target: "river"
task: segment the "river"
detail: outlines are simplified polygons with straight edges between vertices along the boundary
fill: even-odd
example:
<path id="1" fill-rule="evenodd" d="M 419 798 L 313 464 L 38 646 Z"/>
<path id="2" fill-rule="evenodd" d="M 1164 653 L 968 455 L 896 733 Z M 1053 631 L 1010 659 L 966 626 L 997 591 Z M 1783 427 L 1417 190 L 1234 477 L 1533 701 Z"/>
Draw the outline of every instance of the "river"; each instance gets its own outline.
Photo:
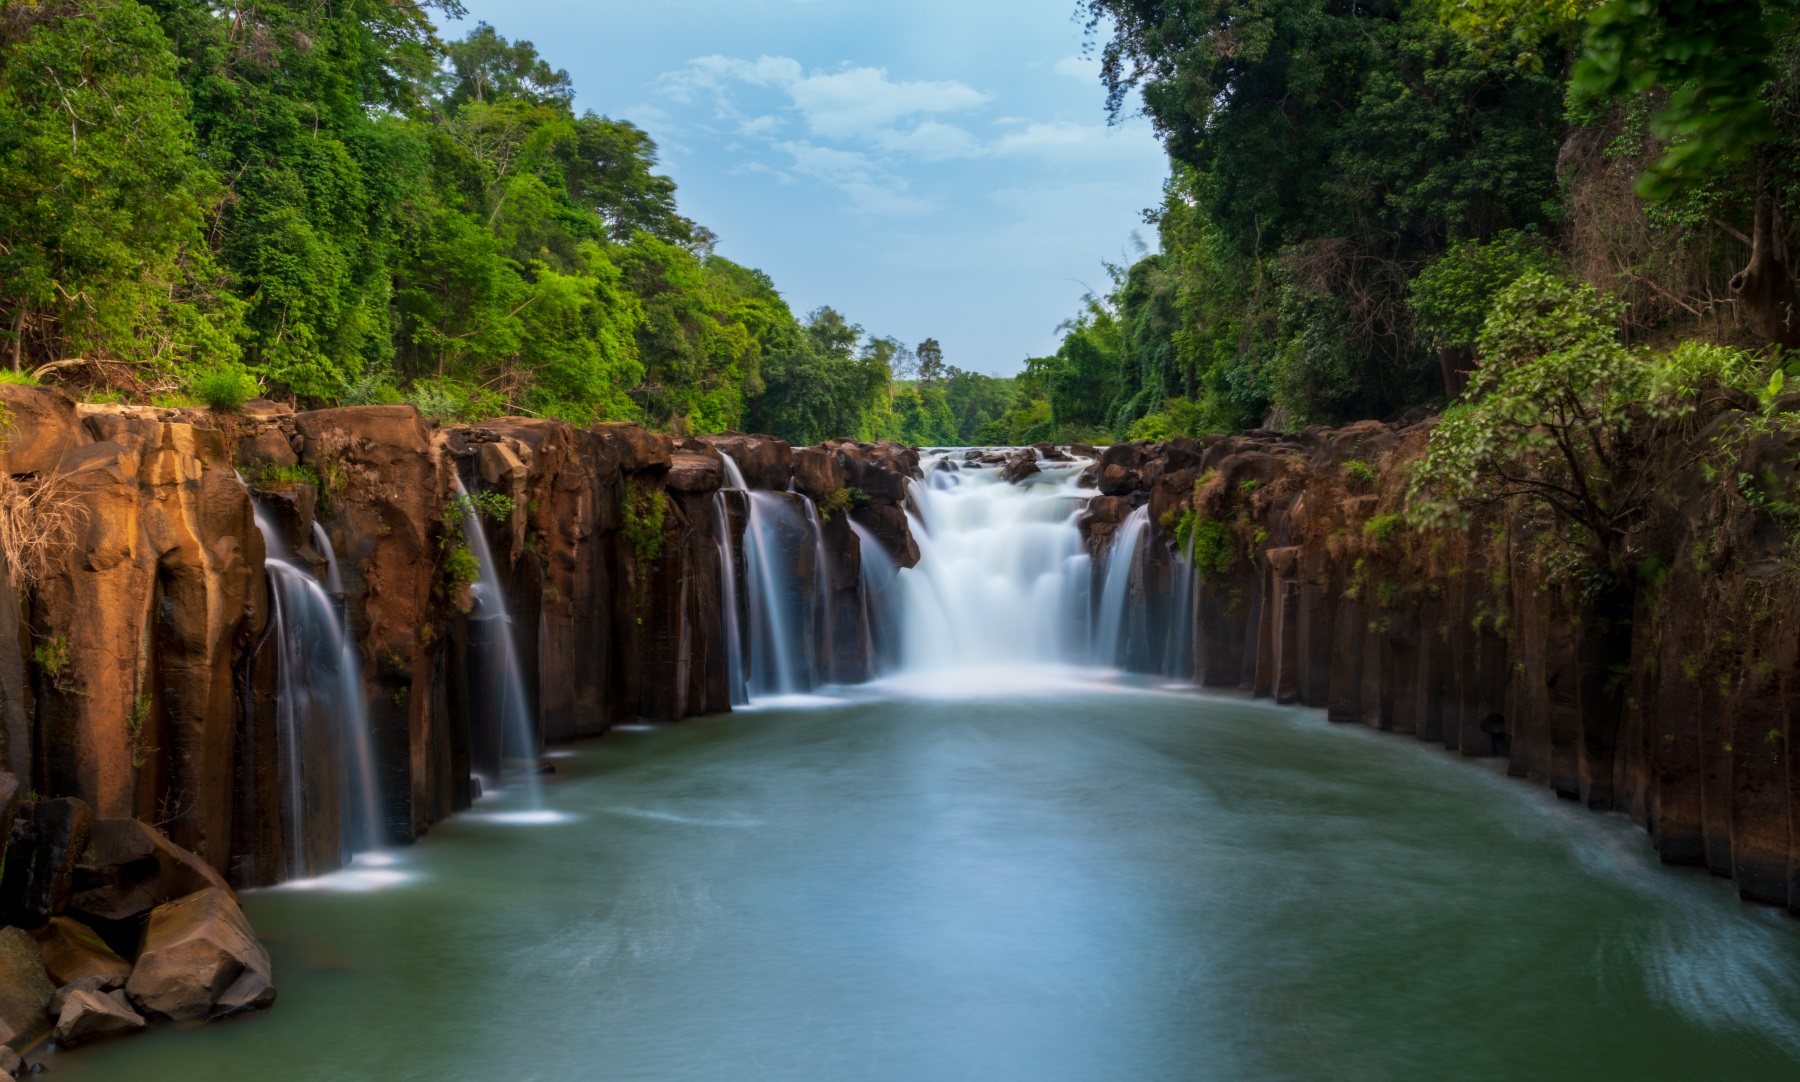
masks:
<path id="1" fill-rule="evenodd" d="M 52 1059 L 58 1080 L 432 1079 L 868 1082 L 1484 1078 L 1792 1079 L 1800 1068 L 1800 936 L 1777 912 L 1738 904 L 1726 882 L 1658 866 L 1643 834 L 1622 817 L 1597 816 L 1480 763 L 1359 727 L 1331 727 L 1317 711 L 1049 671 L 977 695 L 903 680 L 801 705 L 616 733 L 560 752 L 540 813 L 506 795 L 441 826 L 390 865 L 245 896 L 248 914 L 270 943 L 282 998 L 267 1016 L 143 1037 Z"/>

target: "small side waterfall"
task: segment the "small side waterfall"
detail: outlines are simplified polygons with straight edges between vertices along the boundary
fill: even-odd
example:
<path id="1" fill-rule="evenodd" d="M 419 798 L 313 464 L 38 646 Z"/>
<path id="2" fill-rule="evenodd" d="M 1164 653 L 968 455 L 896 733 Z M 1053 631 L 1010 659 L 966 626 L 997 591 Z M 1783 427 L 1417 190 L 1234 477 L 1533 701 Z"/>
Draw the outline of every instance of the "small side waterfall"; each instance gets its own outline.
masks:
<path id="1" fill-rule="evenodd" d="M 899 598 L 896 591 L 898 568 L 884 546 L 866 529 L 852 520 L 850 526 L 859 541 L 861 564 L 861 617 L 869 646 L 871 674 L 879 676 L 897 667 L 900 660 Z"/>
<path id="2" fill-rule="evenodd" d="M 738 578 L 736 550 L 732 521 L 734 494 L 741 494 L 747 506 L 748 487 L 741 470 L 730 455 L 721 453 L 725 482 L 714 498 L 713 515 L 721 566 L 721 596 L 730 699 L 733 707 L 747 705 L 749 701 L 749 687 L 745 671 L 745 647 L 740 615 L 743 605 Z"/>
<path id="3" fill-rule="evenodd" d="M 303 879 L 346 866 L 355 854 L 378 848 L 382 838 L 377 782 L 357 649 L 347 632 L 341 601 L 341 577 L 327 537 L 315 523 L 315 541 L 322 542 L 331 582 L 339 596 L 334 598 L 288 550 L 280 531 L 258 507 L 255 516 L 267 549 L 266 564 L 273 602 L 274 639 L 279 659 L 276 693 L 276 719 L 283 800 L 282 827 L 288 879 Z"/>
<path id="4" fill-rule="evenodd" d="M 506 775 L 506 760 L 523 761 L 524 770 L 514 771 L 527 777 L 534 799 L 539 798 L 536 769 L 539 747 L 514 636 L 513 624 L 482 520 L 481 511 L 453 471 L 461 532 L 478 566 L 479 576 L 472 589 L 474 606 L 467 619 L 470 631 L 469 653 L 480 671 L 471 674 L 471 685 L 484 688 L 486 693 L 471 695 L 472 727 L 477 734 L 487 733 L 493 746 L 477 757 L 478 764 L 495 773 L 487 780 L 498 786 Z"/>
<path id="5" fill-rule="evenodd" d="M 735 631 L 749 642 L 748 661 L 743 679 L 746 699 L 807 693 L 819 684 L 818 629 L 828 624 L 828 599 L 822 596 L 825 573 L 819 518 L 810 500 L 799 494 L 747 490 L 740 468 L 724 454 L 727 485 L 747 498 L 747 513 L 743 537 L 744 579 L 731 585 L 744 591 L 748 625 Z M 722 554 L 727 565 L 731 563 L 728 552 Z"/>
<path id="6" fill-rule="evenodd" d="M 1094 661 L 1107 668 L 1121 665 L 1127 660 L 1124 656 L 1129 618 L 1140 607 L 1132 605 L 1131 588 L 1138 566 L 1138 552 L 1149 521 L 1148 505 L 1133 510 L 1114 534 L 1106 558 L 1102 592 L 1095 618 Z"/>
<path id="7" fill-rule="evenodd" d="M 1194 565 L 1196 532 L 1191 530 L 1185 550 L 1175 554 L 1173 580 L 1170 599 L 1169 626 L 1163 660 L 1163 671 L 1166 675 L 1183 679 L 1193 678 L 1196 671 L 1194 655 L 1195 625 L 1198 617 L 1196 599 L 1200 577 Z"/>

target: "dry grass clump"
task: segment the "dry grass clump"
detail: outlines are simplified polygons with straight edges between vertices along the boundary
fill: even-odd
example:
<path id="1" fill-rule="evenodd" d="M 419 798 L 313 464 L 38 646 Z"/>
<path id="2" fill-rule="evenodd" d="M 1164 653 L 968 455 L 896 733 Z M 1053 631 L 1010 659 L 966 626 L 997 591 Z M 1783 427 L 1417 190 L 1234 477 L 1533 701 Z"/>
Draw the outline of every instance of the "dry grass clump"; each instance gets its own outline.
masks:
<path id="1" fill-rule="evenodd" d="M 16 585 L 33 585 L 44 578 L 62 552 L 72 544 L 77 527 L 84 521 L 87 511 L 60 477 L 20 480 L 0 475 L 0 551 Z"/>

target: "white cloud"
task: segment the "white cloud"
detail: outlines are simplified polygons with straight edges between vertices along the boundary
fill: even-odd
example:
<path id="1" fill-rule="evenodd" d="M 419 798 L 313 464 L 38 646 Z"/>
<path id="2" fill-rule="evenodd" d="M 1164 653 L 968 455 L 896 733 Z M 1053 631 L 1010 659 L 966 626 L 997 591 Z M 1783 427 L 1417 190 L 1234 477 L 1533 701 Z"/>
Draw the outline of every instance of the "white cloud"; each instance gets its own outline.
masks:
<path id="1" fill-rule="evenodd" d="M 1098 61 L 1090 57 L 1078 56 L 1071 56 L 1060 59 L 1052 66 L 1052 70 L 1057 74 L 1082 80 L 1090 80 L 1097 79 L 1100 71 Z"/>
<path id="2" fill-rule="evenodd" d="M 793 158 L 793 171 L 831 185 L 849 197 L 855 209 L 868 213 L 887 215 L 917 215 L 935 208 L 933 202 L 910 195 L 905 180 L 862 153 L 815 145 L 804 141 L 778 143 L 778 147 Z"/>
<path id="3" fill-rule="evenodd" d="M 991 96 L 956 81 L 893 81 L 884 67 L 846 67 L 836 71 L 807 73 L 796 59 L 764 56 L 751 60 L 714 55 L 692 59 L 684 68 L 664 74 L 658 81 L 659 88 L 672 99 L 689 105 L 702 89 L 728 102 L 730 84 L 780 90 L 816 136 L 881 138 L 892 126 L 908 119 L 962 111 L 985 104 Z"/>
<path id="4" fill-rule="evenodd" d="M 884 150 L 910 155 L 929 162 L 982 157 L 989 150 L 979 139 L 960 127 L 930 120 L 909 131 L 885 130 L 879 134 L 877 141 Z"/>
<path id="5" fill-rule="evenodd" d="M 885 69 L 865 67 L 808 76 L 787 86 L 788 92 L 816 135 L 828 136 L 877 135 L 896 122 L 913 117 L 963 111 L 984 104 L 990 97 L 959 82 L 892 82 Z"/>

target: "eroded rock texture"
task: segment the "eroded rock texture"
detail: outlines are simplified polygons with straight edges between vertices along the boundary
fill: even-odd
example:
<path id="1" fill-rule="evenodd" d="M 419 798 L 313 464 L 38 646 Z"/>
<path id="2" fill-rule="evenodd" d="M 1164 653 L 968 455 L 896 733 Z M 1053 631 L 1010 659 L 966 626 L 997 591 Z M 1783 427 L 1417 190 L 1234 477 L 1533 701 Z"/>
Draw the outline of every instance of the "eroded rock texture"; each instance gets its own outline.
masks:
<path id="1" fill-rule="evenodd" d="M 331 776 L 350 753 L 336 737 L 309 729 L 298 753 L 314 766 L 315 783 L 299 787 L 278 717 L 282 659 L 263 528 L 277 553 L 324 585 L 353 643 L 370 734 L 381 834 L 403 843 L 472 801 L 478 777 L 492 780 L 534 758 L 542 743 L 592 736 L 625 719 L 676 720 L 731 708 L 721 579 L 726 559 L 740 562 L 744 498 L 736 487 L 805 494 L 819 509 L 818 607 L 846 636 L 821 636 L 820 672 L 855 680 L 869 672 L 859 528 L 899 567 L 918 560 L 903 508 L 918 455 L 898 445 L 840 442 L 797 452 L 778 439 L 732 434 L 685 440 L 618 423 L 585 428 L 521 417 L 445 429 L 406 405 L 299 411 L 259 400 L 233 416 L 203 410 L 77 405 L 53 389 L 0 386 L 9 426 L 0 476 L 8 506 L 43 509 L 52 528 L 0 551 L 0 578 L 18 604 L 0 607 L 0 754 L 34 798 L 15 829 L 13 794 L 0 794 L 6 828 L 30 835 L 2 899 L 35 927 L 66 906 L 106 936 L 191 891 L 274 882 L 295 869 L 328 870 L 341 858 L 347 806 Z M 501 627 L 512 629 L 530 734 L 504 731 L 491 650 Z M 464 518 L 484 530 L 509 621 L 478 620 Z M 190 851 L 219 878 L 215 885 L 170 854 Z M 159 824 L 173 845 L 125 828 L 132 819 Z"/>
<path id="2" fill-rule="evenodd" d="M 1402 522 L 1406 465 L 1424 453 L 1430 426 L 1400 427 L 1368 422 L 1342 428 L 1113 446 L 1102 452 L 1089 477 L 1101 493 L 1080 521 L 1098 557 L 1130 510 L 1147 505 L 1152 527 L 1133 575 L 1133 603 L 1148 613 L 1125 648 L 1132 668 L 1190 673 L 1206 686 L 1232 688 L 1325 709 L 1331 719 L 1413 736 L 1464 755 L 1506 757 L 1510 771 L 1596 809 L 1625 811 L 1647 829 L 1663 860 L 1731 877 L 1744 898 L 1800 909 L 1800 774 L 1788 750 L 1800 734 L 1792 715 L 1800 680 L 1800 585 L 1780 557 L 1783 534 L 1773 519 L 1694 467 L 1665 488 L 1644 532 L 1654 573 L 1638 586 L 1632 611 L 1610 611 L 1537 544 L 1549 527 L 1518 511 L 1479 511 L 1466 531 L 1418 533 Z M 1792 449 L 1772 442 L 1750 448 L 1744 470 L 1794 469 Z M 1186 608 L 1169 606 L 1181 545 L 1189 545 L 1197 570 Z"/>

